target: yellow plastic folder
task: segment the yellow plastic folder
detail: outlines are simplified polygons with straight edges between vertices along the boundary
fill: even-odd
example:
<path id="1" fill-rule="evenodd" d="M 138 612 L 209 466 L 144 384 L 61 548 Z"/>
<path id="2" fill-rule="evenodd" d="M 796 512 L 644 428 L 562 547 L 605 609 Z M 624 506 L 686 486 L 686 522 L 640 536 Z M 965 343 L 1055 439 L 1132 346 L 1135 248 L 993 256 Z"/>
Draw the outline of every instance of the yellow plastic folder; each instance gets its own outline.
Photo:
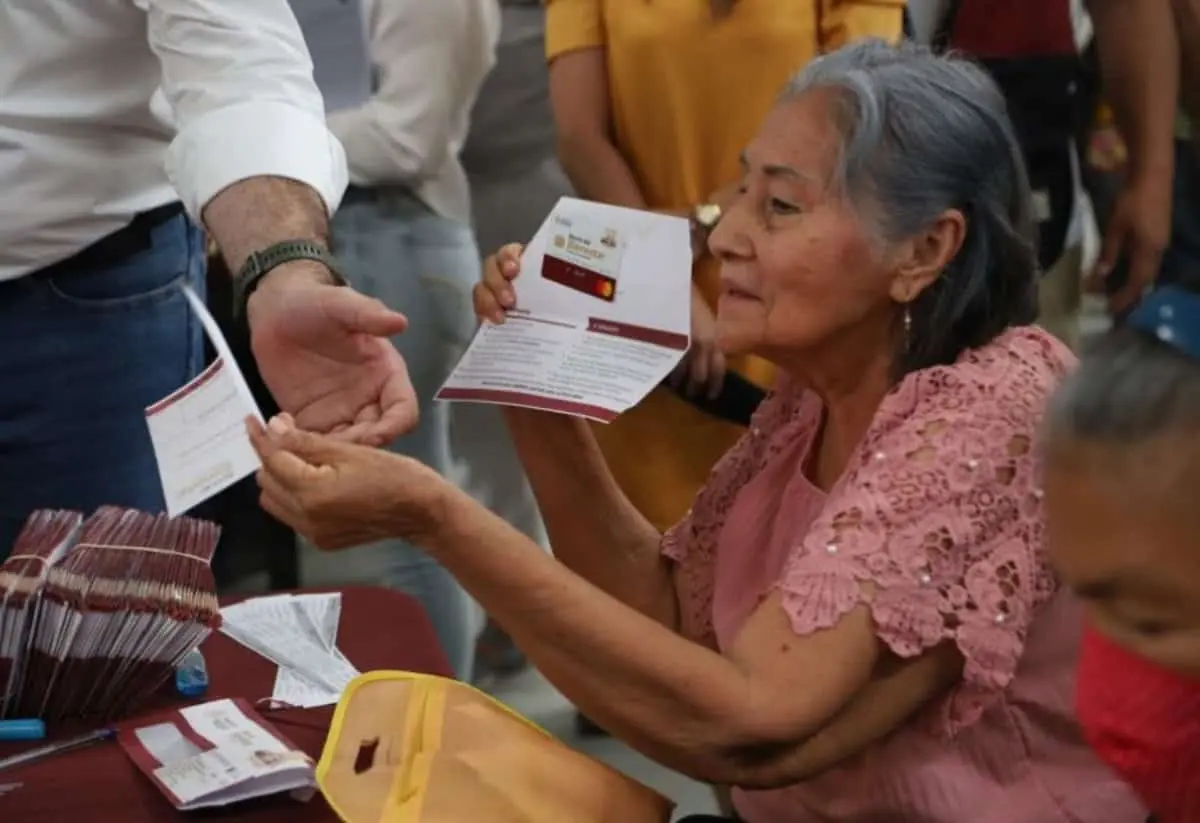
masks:
<path id="1" fill-rule="evenodd" d="M 344 823 L 668 823 L 674 805 L 656 792 L 566 745 L 494 699 L 468 685 L 440 677 L 404 672 L 381 671 L 362 675 L 351 682 L 339 701 L 317 770 L 318 785 L 329 803 Z"/>

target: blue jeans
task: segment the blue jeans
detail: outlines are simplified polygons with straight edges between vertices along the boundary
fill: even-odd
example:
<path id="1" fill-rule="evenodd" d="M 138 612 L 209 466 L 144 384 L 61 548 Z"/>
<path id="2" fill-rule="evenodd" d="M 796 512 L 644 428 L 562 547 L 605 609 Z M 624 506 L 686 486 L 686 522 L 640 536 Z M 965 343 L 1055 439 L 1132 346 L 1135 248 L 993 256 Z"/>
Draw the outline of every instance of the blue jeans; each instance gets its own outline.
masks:
<path id="1" fill-rule="evenodd" d="M 406 362 L 420 405 L 419 427 L 395 441 L 389 449 L 419 460 L 445 475 L 452 469 L 449 445 L 449 407 L 432 399 L 468 345 L 476 329 L 470 291 L 479 278 L 480 260 L 470 227 L 433 213 L 404 190 L 351 191 L 333 221 L 334 246 L 351 286 L 406 314 L 410 327 L 393 341 Z M 324 556 L 305 549 L 305 574 L 327 583 L 376 582 L 404 591 L 420 601 L 434 625 L 441 644 L 458 678 L 470 680 L 478 622 L 475 603 L 446 570 L 421 550 L 401 540 L 388 540 Z"/>
<path id="2" fill-rule="evenodd" d="M 185 282 L 204 295 L 204 245 L 202 235 L 184 216 L 175 217 L 152 229 L 150 247 L 108 267 L 83 270 L 55 267 L 53 275 L 37 274 L 0 283 L 0 558 L 7 556 L 21 524 L 32 510 L 49 507 L 75 509 L 87 514 L 105 503 L 158 512 L 164 508 L 161 486 L 144 415 L 144 408 L 180 387 L 201 371 L 204 356 L 203 331 L 178 286 Z"/>
<path id="3" fill-rule="evenodd" d="M 1164 255 L 1160 271 L 1159 283 L 1179 283 L 1193 289 L 1200 290 L 1200 150 L 1190 142 L 1176 141 L 1176 163 L 1173 186 L 1172 230 L 1170 243 Z"/>

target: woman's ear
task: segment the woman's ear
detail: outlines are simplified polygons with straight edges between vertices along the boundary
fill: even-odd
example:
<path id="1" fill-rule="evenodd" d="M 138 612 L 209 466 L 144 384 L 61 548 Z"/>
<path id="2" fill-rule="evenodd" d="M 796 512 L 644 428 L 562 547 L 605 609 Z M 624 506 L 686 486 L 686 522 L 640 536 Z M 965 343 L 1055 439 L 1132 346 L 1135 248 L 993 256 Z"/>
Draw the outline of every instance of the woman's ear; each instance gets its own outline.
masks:
<path id="1" fill-rule="evenodd" d="M 897 253 L 894 268 L 894 276 L 890 290 L 892 299 L 898 303 L 910 303 L 914 300 L 937 279 L 961 248 L 965 238 L 966 220 L 962 212 L 956 209 L 947 209 L 936 217 L 926 229 L 903 243 Z"/>

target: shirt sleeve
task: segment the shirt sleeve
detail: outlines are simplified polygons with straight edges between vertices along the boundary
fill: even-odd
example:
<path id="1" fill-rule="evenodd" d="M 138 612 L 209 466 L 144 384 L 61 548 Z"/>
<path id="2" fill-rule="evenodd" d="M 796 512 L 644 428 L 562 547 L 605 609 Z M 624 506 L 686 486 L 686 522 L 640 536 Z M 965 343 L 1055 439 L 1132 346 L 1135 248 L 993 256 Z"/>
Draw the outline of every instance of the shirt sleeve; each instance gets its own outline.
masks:
<path id="1" fill-rule="evenodd" d="M 339 204 L 347 183 L 344 151 L 325 125 L 323 99 L 312 78 L 312 64 L 300 28 L 286 0 L 134 0 L 147 13 L 149 45 L 162 63 L 162 90 L 179 131 L 167 154 L 166 172 L 190 214 L 198 220 L 204 206 L 224 188 L 255 176 L 278 176 L 308 184 L 320 194 L 331 214 Z"/>
<path id="2" fill-rule="evenodd" d="M 604 46 L 606 42 L 602 0 L 546 0 L 546 32 L 545 36 L 547 60 L 551 60 L 567 52 Z"/>
<path id="3" fill-rule="evenodd" d="M 452 151 L 458 151 L 452 140 L 460 112 L 470 106 L 494 62 L 500 24 L 498 3 L 475 0 L 377 0 L 376 18 L 371 23 L 370 53 L 379 80 L 373 97 L 362 106 L 329 115 L 329 126 L 345 147 L 351 180 L 357 185 L 411 184 L 441 169 Z"/>
<path id="4" fill-rule="evenodd" d="M 802 636 L 833 625 L 859 604 L 869 605 L 880 641 L 896 655 L 909 659 L 945 642 L 955 643 L 965 659 L 964 678 L 944 706 L 943 727 L 948 734 L 976 720 L 1013 678 L 1034 610 L 1058 588 L 1045 560 L 1041 500 L 1033 448 L 1044 393 L 989 394 L 957 377 L 940 380 L 932 376 L 910 389 L 920 399 L 910 408 L 878 418 L 842 480 L 832 490 L 815 522 L 798 538 L 777 585 L 794 630 Z"/>

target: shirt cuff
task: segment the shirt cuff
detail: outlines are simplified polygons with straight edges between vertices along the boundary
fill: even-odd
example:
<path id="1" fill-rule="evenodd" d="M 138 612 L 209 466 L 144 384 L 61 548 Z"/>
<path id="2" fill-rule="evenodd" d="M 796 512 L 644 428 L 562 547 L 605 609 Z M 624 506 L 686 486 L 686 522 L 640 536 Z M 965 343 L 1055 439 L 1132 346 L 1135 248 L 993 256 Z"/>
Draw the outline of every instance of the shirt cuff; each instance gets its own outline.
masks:
<path id="1" fill-rule="evenodd" d="M 271 176 L 294 180 L 308 185 L 320 194 L 330 215 L 335 212 L 347 187 L 346 157 L 342 146 L 327 128 L 323 119 L 288 104 L 275 101 L 253 101 L 228 106 L 209 112 L 180 131 L 168 150 L 166 162 L 167 174 L 190 215 L 199 222 L 202 209 L 212 198 L 231 185 L 253 177 Z"/>

